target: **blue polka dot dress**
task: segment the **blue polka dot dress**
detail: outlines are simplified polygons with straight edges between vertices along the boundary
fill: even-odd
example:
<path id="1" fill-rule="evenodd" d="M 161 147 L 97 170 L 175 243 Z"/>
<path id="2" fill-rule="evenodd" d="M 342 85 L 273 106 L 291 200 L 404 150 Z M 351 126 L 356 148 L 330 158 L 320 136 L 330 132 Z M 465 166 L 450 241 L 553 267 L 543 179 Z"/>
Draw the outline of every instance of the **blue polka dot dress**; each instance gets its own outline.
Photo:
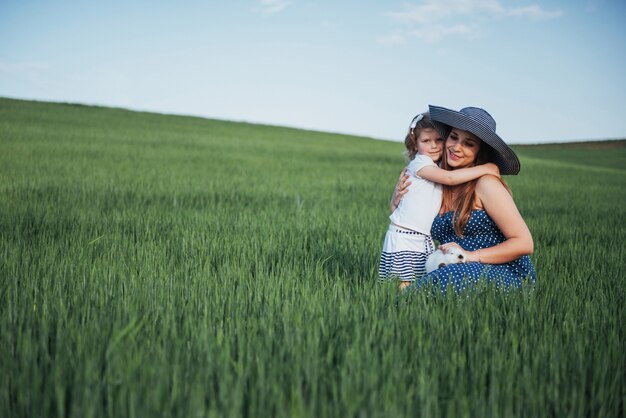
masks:
<path id="1" fill-rule="evenodd" d="M 536 279 L 536 274 L 534 266 L 529 256 L 524 256 L 504 264 L 487 264 L 476 262 L 449 265 L 436 270 L 415 281 L 411 288 L 417 289 L 429 283 L 438 284 L 444 294 L 449 283 L 457 293 L 468 287 L 476 284 L 481 280 L 486 280 L 491 284 L 495 284 L 497 288 L 507 290 L 512 287 L 519 288 L 524 280 L 529 279 L 534 283 Z M 463 237 L 458 237 L 454 230 L 452 210 L 437 216 L 433 222 L 431 231 L 432 237 L 441 243 L 456 242 L 463 248 L 469 251 L 492 247 L 505 241 L 506 239 L 495 223 L 484 210 L 473 210 L 465 228 Z"/>

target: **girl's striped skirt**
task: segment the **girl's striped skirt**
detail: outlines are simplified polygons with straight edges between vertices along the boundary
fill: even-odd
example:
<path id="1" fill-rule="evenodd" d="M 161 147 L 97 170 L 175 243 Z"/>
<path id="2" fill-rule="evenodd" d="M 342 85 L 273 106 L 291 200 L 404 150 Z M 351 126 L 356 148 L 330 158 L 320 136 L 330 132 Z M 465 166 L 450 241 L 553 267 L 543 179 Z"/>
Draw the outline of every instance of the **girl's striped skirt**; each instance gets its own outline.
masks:
<path id="1" fill-rule="evenodd" d="M 380 280 L 386 280 L 397 278 L 401 281 L 413 281 L 415 278 L 425 274 L 425 265 L 427 257 L 434 251 L 434 243 L 431 237 L 422 233 L 402 228 L 392 224 L 390 225 L 385 237 L 379 265 L 379 276 Z"/>

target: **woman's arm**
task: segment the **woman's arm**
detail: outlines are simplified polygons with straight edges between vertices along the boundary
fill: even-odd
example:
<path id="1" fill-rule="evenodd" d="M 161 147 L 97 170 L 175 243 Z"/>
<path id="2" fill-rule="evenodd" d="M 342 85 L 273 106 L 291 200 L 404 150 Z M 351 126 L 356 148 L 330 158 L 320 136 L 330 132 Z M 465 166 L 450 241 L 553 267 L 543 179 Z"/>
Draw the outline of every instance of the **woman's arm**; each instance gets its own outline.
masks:
<path id="1" fill-rule="evenodd" d="M 483 208 L 494 221 L 507 240 L 493 247 L 472 251 L 465 251 L 469 261 L 477 261 L 489 264 L 500 264 L 510 262 L 524 255 L 532 254 L 534 249 L 534 243 L 530 232 L 519 212 L 511 196 L 500 180 L 492 176 L 484 176 L 479 179 L 476 188 L 477 203 Z"/>
<path id="2" fill-rule="evenodd" d="M 393 193 L 390 204 L 390 212 L 394 212 L 402 198 L 408 191 L 408 186 L 412 183 L 409 181 L 410 175 L 406 173 L 407 169 L 406 170 L 406 166 L 401 173 Z"/>
<path id="3" fill-rule="evenodd" d="M 450 171 L 434 166 L 427 166 L 420 169 L 417 173 L 419 176 L 425 179 L 437 183 L 452 186 L 468 182 L 485 175 L 493 175 L 499 178 L 499 169 L 497 165 L 493 163 L 488 163 L 472 167 L 459 169 Z"/>

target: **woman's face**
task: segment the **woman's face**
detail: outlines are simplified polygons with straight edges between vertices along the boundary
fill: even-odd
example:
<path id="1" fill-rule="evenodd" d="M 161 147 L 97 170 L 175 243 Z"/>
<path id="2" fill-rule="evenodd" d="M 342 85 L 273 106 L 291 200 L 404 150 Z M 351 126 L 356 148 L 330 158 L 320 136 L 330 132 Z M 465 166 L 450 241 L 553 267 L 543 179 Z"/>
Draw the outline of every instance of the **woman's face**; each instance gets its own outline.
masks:
<path id="1" fill-rule="evenodd" d="M 418 153 L 429 157 L 436 163 L 441 159 L 443 148 L 443 139 L 438 132 L 434 129 L 422 129 L 419 136 L 418 141 Z"/>
<path id="2" fill-rule="evenodd" d="M 470 132 L 454 128 L 453 128 L 448 137 L 445 143 L 445 149 L 448 166 L 453 169 L 469 167 L 474 164 L 481 146 L 482 141 L 476 136 Z"/>

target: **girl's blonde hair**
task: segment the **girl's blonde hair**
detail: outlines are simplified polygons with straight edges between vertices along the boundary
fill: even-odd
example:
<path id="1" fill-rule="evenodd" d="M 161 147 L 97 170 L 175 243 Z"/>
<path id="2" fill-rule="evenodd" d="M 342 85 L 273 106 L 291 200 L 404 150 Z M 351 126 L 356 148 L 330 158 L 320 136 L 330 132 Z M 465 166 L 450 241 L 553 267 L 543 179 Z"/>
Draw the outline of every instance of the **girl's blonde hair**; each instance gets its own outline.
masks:
<path id="1" fill-rule="evenodd" d="M 455 186 L 443 186 L 443 190 L 441 212 L 453 211 L 453 223 L 455 232 L 458 237 L 462 237 L 465 228 L 471 216 L 472 211 L 476 203 L 476 188 L 478 179 L 477 179 Z M 494 160 L 491 157 L 494 150 L 482 140 L 475 160 L 470 166 L 482 165 Z M 444 150 L 442 158 L 441 168 L 448 170 L 452 169 L 449 165 L 447 159 L 447 153 L 444 146 Z M 508 185 L 501 178 L 499 179 L 509 193 L 512 194 Z"/>
<path id="2" fill-rule="evenodd" d="M 419 114 L 414 117 L 409 128 L 409 130 L 405 138 L 405 145 L 406 149 L 405 154 L 408 159 L 412 160 L 418 152 L 418 140 L 422 130 L 427 129 L 436 129 L 430 120 L 429 112 L 424 112 Z"/>

